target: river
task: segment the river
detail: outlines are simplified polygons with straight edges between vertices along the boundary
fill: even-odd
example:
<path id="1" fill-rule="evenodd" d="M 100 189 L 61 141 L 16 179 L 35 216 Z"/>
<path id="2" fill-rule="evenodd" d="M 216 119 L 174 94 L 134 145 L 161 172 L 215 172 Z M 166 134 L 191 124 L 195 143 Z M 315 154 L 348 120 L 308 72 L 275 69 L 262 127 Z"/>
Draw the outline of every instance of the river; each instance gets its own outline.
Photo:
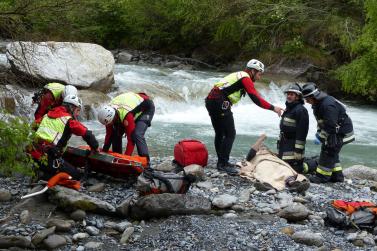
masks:
<path id="1" fill-rule="evenodd" d="M 115 64 L 115 86 L 118 87 L 116 91 L 109 93 L 110 98 L 115 96 L 121 91 L 143 91 L 153 94 L 156 108 L 156 113 L 151 127 L 146 134 L 147 141 L 150 148 L 151 156 L 172 156 L 174 145 L 180 140 L 186 138 L 193 138 L 201 140 L 207 145 L 210 155 L 215 155 L 213 142 L 214 132 L 210 123 L 210 119 L 204 105 L 204 99 L 214 83 L 228 73 L 206 71 L 181 70 L 142 65 L 133 65 Z M 273 112 L 259 108 L 246 96 L 241 102 L 233 107 L 237 136 L 230 156 L 237 157 L 245 156 L 249 148 L 261 133 L 266 133 L 268 137 L 265 144 L 272 150 L 276 150 L 276 142 L 279 131 L 279 117 Z M 344 167 L 361 164 L 377 168 L 377 107 L 368 106 L 342 100 L 347 104 L 348 115 L 353 119 L 356 141 L 344 147 L 341 153 L 341 160 Z M 259 84 L 258 89 L 265 98 L 272 103 L 284 107 L 285 97 L 279 82 L 271 82 L 267 85 Z M 312 143 L 316 129 L 316 123 L 310 105 L 306 104 L 310 117 L 310 126 L 306 148 L 306 156 L 318 155 L 321 147 Z M 105 134 L 103 125 L 94 120 L 84 122 L 95 134 L 102 145 Z M 82 144 L 84 141 L 72 138 L 71 144 L 76 145 Z M 6 58 L 4 54 L 0 54 L 0 63 L 6 65 Z M 24 103 L 30 103 L 32 98 L 27 96 Z"/>
<path id="2" fill-rule="evenodd" d="M 147 131 L 146 136 L 152 156 L 168 156 L 173 155 L 173 148 L 175 143 L 184 138 L 193 138 L 201 140 L 207 145 L 210 155 L 215 155 L 213 142 L 214 134 L 207 111 L 204 106 L 204 98 L 214 83 L 227 73 L 218 72 L 179 70 L 137 65 L 123 65 L 117 64 L 115 78 L 119 91 L 131 90 L 138 91 L 143 90 L 148 91 L 148 86 L 155 85 L 163 92 L 175 93 L 175 98 L 166 97 L 162 95 L 155 98 L 156 112 L 151 128 Z M 273 112 L 259 108 L 246 96 L 240 103 L 233 107 L 237 136 L 230 156 L 237 157 L 245 156 L 249 148 L 261 133 L 266 133 L 268 137 L 266 145 L 272 149 L 276 150 L 276 142 L 279 131 L 279 117 Z M 377 168 L 377 107 L 363 106 L 342 100 L 347 104 L 348 113 L 353 120 L 356 137 L 356 141 L 344 147 L 341 154 L 341 160 L 344 167 L 361 164 Z M 284 106 L 285 98 L 283 91 L 283 87 L 279 87 L 279 83 L 271 83 L 264 88 L 260 88 L 261 94 L 269 101 L 276 105 Z M 310 126 L 306 148 L 306 156 L 319 155 L 320 146 L 312 144 L 316 128 L 316 123 L 310 105 L 306 104 L 310 117 Z M 96 121 L 89 121 L 85 123 L 93 129 L 102 143 L 104 136 L 104 128 Z M 117 93 L 108 94 L 113 97 Z M 137 90 L 139 84 L 141 89 Z"/>

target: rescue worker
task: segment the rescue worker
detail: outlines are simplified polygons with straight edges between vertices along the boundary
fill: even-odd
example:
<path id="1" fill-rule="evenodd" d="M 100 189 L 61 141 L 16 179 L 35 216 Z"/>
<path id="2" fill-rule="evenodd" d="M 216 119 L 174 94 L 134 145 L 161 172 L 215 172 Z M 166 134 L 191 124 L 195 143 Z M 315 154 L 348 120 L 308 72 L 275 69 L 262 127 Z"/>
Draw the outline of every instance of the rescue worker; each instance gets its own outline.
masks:
<path id="1" fill-rule="evenodd" d="M 71 175 L 74 179 L 78 180 L 80 177 L 80 173 L 77 169 L 67 162 L 62 160 L 61 157 L 64 152 L 68 142 L 72 134 L 82 137 L 90 147 L 93 152 L 98 151 L 98 143 L 95 137 L 90 130 L 89 130 L 77 120 L 77 116 L 78 116 L 82 107 L 82 101 L 75 95 L 69 95 L 64 98 L 62 105 L 54 108 L 47 113 L 43 118 L 35 135 L 35 140 L 31 154 L 39 165 L 39 170 L 44 171 L 44 179 L 48 179 L 59 172 L 65 172 Z"/>
<path id="2" fill-rule="evenodd" d="M 151 126 L 151 122 L 154 116 L 155 108 L 153 101 L 144 93 L 139 93 L 127 92 L 115 97 L 110 103 L 110 104 L 101 108 L 98 113 L 98 119 L 102 124 L 106 126 L 106 134 L 103 149 L 105 152 L 109 150 L 111 145 L 113 152 L 122 153 L 122 137 L 124 133 L 127 139 L 127 145 L 124 154 L 128 155 L 132 155 L 136 143 L 137 151 L 139 156 L 147 157 L 148 163 L 149 165 L 150 159 L 147 143 L 144 136 L 147 128 Z"/>
<path id="3" fill-rule="evenodd" d="M 214 142 L 216 151 L 218 157 L 217 168 L 220 171 L 224 171 L 230 175 L 236 175 L 238 172 L 234 165 L 229 163 L 229 158 L 236 133 L 235 126 L 231 106 L 237 103 L 247 93 L 254 103 L 255 103 L 262 108 L 274 111 L 280 116 L 284 110 L 280 107 L 274 106 L 263 99 L 254 87 L 254 81 L 259 80 L 264 70 L 264 64 L 254 58 L 248 62 L 244 71 L 235 72 L 228 75 L 215 84 L 205 100 L 206 107 L 210 116 L 212 125 L 215 131 L 215 138 Z"/>
<path id="4" fill-rule="evenodd" d="M 342 146 L 355 140 L 352 121 L 347 114 L 345 105 L 333 97 L 319 90 L 314 83 L 308 83 L 303 86 L 302 92 L 306 102 L 312 105 L 313 111 L 317 121 L 318 126 L 316 137 L 320 139 L 322 145 L 317 167 L 314 176 L 310 177 L 310 180 L 315 183 L 336 182 L 343 182 L 344 178 L 341 165 L 340 164 L 339 154 Z"/>
<path id="5" fill-rule="evenodd" d="M 33 104 L 37 102 L 38 106 L 34 115 L 35 120 L 38 124 L 42 118 L 49 110 L 53 108 L 61 105 L 64 98 L 69 95 L 77 95 L 77 90 L 75 86 L 69 85 L 65 85 L 58 83 L 50 83 L 46 84 L 42 90 L 34 94 L 33 99 Z"/>
<path id="6" fill-rule="evenodd" d="M 285 90 L 286 98 L 286 109 L 282 116 L 280 123 L 280 136 L 277 143 L 278 151 L 278 157 L 288 163 L 297 173 L 308 173 L 308 166 L 304 163 L 305 145 L 309 127 L 309 118 L 307 109 L 304 106 L 304 101 L 302 96 L 301 87 L 299 84 L 295 83 Z"/>

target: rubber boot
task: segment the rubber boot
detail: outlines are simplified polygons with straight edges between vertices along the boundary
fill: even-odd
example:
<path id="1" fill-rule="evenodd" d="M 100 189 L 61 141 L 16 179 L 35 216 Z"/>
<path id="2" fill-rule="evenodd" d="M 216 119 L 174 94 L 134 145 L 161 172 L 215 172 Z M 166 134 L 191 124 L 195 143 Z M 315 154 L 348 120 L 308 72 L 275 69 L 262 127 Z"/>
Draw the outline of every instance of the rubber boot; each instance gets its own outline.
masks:
<path id="1" fill-rule="evenodd" d="M 326 183 L 330 182 L 331 178 L 331 176 L 327 176 L 317 173 L 314 175 L 310 175 L 309 178 L 310 182 L 319 184 L 320 183 Z"/>
<path id="2" fill-rule="evenodd" d="M 229 175 L 233 175 L 232 176 L 240 174 L 239 173 L 239 171 L 236 167 L 235 169 L 235 165 L 228 163 L 218 163 L 217 165 L 217 169 L 221 172 L 225 172 Z"/>
<path id="3" fill-rule="evenodd" d="M 344 176 L 342 172 L 343 171 L 335 171 L 337 172 L 332 172 L 331 181 L 332 182 L 344 182 Z"/>

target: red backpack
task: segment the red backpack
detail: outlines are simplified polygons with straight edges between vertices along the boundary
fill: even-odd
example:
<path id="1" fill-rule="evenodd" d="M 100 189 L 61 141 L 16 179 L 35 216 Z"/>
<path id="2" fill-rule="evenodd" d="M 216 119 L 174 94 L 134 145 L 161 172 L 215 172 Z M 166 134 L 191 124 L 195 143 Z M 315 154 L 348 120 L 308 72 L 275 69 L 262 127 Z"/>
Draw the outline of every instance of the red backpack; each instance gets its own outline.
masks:
<path id="1" fill-rule="evenodd" d="M 196 164 L 201 166 L 204 167 L 207 165 L 208 161 L 208 152 L 206 147 L 205 144 L 198 140 L 192 139 L 185 139 L 180 141 L 175 145 L 174 150 L 174 158 L 176 163 L 183 167 L 193 164 Z"/>

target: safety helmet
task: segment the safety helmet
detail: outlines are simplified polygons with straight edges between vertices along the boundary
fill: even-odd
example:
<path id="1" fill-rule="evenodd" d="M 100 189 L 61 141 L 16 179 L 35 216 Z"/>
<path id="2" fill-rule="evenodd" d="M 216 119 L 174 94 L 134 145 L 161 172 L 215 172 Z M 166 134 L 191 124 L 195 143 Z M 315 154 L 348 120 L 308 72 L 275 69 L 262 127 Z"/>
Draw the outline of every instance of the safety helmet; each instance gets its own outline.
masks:
<path id="1" fill-rule="evenodd" d="M 262 72 L 263 74 L 264 70 L 264 64 L 258 60 L 256 59 L 252 59 L 247 63 L 246 67 L 252 69 L 257 69 L 255 70 Z"/>
<path id="2" fill-rule="evenodd" d="M 286 93 L 291 92 L 295 93 L 300 96 L 302 97 L 302 90 L 301 86 L 297 83 L 295 83 L 291 85 L 283 92 Z"/>
<path id="3" fill-rule="evenodd" d="M 103 124 L 103 125 L 107 125 L 111 123 L 113 120 L 115 116 L 116 111 L 115 110 L 113 107 L 107 105 L 102 107 L 101 107 L 99 111 L 98 112 L 98 118 L 99 122 Z"/>
<path id="4" fill-rule="evenodd" d="M 319 96 L 320 94 L 320 92 L 315 84 L 316 83 L 308 83 L 304 85 L 302 89 L 303 98 L 313 97 L 315 98 Z"/>
<path id="5" fill-rule="evenodd" d="M 68 96 L 71 95 L 77 95 L 77 90 L 75 86 L 71 85 L 66 85 L 62 93 L 62 97 L 63 99 Z"/>
<path id="6" fill-rule="evenodd" d="M 70 95 L 66 96 L 63 100 L 63 105 L 64 103 L 66 104 L 70 104 L 80 108 L 81 110 L 82 108 L 82 102 L 80 98 L 76 95 Z"/>

